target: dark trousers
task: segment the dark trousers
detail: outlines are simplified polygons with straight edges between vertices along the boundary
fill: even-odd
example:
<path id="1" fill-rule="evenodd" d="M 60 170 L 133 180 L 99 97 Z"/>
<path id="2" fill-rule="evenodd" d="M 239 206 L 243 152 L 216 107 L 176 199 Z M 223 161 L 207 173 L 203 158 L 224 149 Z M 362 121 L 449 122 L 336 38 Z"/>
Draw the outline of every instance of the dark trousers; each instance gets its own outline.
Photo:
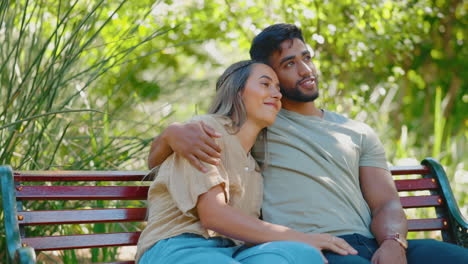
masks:
<path id="1" fill-rule="evenodd" d="M 455 245 L 431 239 L 416 239 L 414 240 L 408 240 L 407 258 L 408 264 L 468 264 L 468 249 Z M 323 252 L 330 264 L 369 264 L 373 255 L 378 248 L 378 245 L 375 239 L 371 239 L 358 234 L 354 234 L 350 235 L 339 236 L 347 241 L 350 245 L 358 251 L 358 255 L 351 255 L 343 256 L 327 251 Z"/>

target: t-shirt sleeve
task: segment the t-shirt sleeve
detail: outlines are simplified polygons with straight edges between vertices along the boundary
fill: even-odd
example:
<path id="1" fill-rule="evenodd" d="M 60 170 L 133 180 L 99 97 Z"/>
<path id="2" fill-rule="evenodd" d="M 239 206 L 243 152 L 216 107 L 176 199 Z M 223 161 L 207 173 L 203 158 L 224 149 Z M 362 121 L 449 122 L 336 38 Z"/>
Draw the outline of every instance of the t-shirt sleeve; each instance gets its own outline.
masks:
<path id="1" fill-rule="evenodd" d="M 382 168 L 388 170 L 387 162 L 386 157 L 385 151 L 383 145 L 379 139 L 377 135 L 373 129 L 366 125 L 365 126 L 365 132 L 363 136 L 362 149 L 360 157 L 359 166 L 363 166 L 374 167 Z"/>
<path id="2" fill-rule="evenodd" d="M 203 163 L 208 170 L 206 173 L 201 172 L 191 165 L 186 159 L 179 155 L 174 153 L 165 162 L 166 164 L 159 169 L 161 174 L 163 169 L 168 173 L 167 188 L 178 208 L 185 214 L 192 217 L 198 217 L 195 210 L 199 196 L 208 191 L 213 187 L 220 185 L 223 187 L 227 203 L 229 200 L 229 178 L 223 165 L 223 161 L 217 166 L 207 163 Z M 207 124 L 216 129 L 219 129 L 219 125 L 212 117 L 207 117 L 202 120 Z M 215 139 L 223 150 L 223 138 Z"/>

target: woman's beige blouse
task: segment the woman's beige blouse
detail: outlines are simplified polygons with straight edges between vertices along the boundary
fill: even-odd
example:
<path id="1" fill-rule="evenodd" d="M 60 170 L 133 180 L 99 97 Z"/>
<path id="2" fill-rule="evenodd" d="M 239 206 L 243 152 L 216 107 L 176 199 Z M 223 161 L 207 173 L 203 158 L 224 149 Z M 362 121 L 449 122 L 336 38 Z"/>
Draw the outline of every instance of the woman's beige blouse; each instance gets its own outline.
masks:
<path id="1" fill-rule="evenodd" d="M 201 120 L 223 135 L 216 140 L 221 149 L 221 163 L 217 166 L 205 163 L 208 173 L 203 173 L 194 168 L 188 161 L 177 154 L 173 154 L 161 165 L 157 176 L 151 185 L 148 194 L 148 222 L 139 239 L 137 248 L 137 260 L 148 249 L 160 240 L 186 233 L 192 233 L 201 235 L 207 238 L 221 235 L 206 229 L 201 226 L 196 207 L 198 196 L 206 192 L 213 187 L 221 184 L 224 188 L 228 205 L 239 209 L 247 215 L 259 218 L 263 192 L 263 181 L 255 161 L 242 147 L 236 135 L 232 135 L 227 132 L 225 126 L 231 124 L 229 118 L 212 115 L 195 116 L 192 121 Z"/>

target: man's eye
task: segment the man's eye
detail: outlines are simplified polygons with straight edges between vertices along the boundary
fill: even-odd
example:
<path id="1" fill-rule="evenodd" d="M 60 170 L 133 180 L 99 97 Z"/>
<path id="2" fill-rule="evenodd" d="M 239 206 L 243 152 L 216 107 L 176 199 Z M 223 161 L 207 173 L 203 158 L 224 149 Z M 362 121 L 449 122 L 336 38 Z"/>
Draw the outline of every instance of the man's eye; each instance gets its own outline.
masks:
<path id="1" fill-rule="evenodd" d="M 289 62 L 285 65 L 288 67 L 290 67 L 294 65 L 294 62 L 290 61 L 292 62 Z"/>
<path id="2" fill-rule="evenodd" d="M 306 61 L 310 61 L 311 60 L 311 56 L 305 56 L 304 60 Z"/>

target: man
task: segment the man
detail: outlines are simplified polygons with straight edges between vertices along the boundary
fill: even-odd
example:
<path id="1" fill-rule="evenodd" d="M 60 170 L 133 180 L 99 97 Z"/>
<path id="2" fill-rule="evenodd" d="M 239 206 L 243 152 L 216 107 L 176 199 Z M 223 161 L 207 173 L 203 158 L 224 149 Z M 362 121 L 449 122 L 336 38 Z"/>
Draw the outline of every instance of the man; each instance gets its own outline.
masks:
<path id="1" fill-rule="evenodd" d="M 418 240 L 406 241 L 407 223 L 395 186 L 387 167 L 383 146 L 372 129 L 365 124 L 348 119 L 338 114 L 317 108 L 315 102 L 319 95 L 317 70 L 311 60 L 311 55 L 305 43 L 300 29 L 290 24 L 277 24 L 264 29 L 253 41 L 250 53 L 252 59 L 266 63 L 274 69 L 280 81 L 283 108 L 278 115 L 275 124 L 268 128 L 268 142 L 267 146 L 270 163 L 264 168 L 264 193 L 263 220 L 284 225 L 306 233 L 327 233 L 342 238 L 358 251 L 358 255 L 340 255 L 327 251 L 323 252 L 330 263 L 427 263 L 464 263 L 468 258 L 468 250 L 449 244 L 433 240 Z M 159 164 L 174 151 L 184 156 L 196 167 L 203 171 L 204 167 L 201 161 L 217 164 L 220 151 L 213 138 L 220 136 L 216 132 L 203 124 L 196 123 L 183 125 L 173 124 L 153 142 L 148 161 L 150 169 Z M 265 154 L 258 151 L 263 148 L 257 144 L 252 153 L 257 157 Z"/>

